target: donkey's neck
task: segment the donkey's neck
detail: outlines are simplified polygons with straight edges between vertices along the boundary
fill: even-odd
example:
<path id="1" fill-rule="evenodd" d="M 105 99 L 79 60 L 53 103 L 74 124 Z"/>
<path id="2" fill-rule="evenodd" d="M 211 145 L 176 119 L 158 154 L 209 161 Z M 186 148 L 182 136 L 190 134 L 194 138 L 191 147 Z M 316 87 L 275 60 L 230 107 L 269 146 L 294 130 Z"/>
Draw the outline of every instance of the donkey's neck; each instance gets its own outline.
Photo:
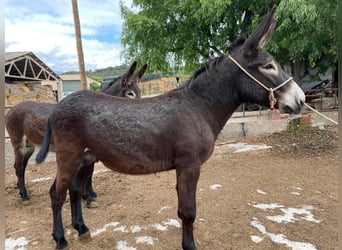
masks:
<path id="1" fill-rule="evenodd" d="M 235 72 L 235 67 L 232 66 L 231 62 L 225 58 L 217 62 L 212 61 L 213 65 L 208 64 L 206 68 L 199 74 L 192 79 L 188 86 L 191 93 L 193 93 L 200 101 L 200 111 L 207 120 L 211 126 L 214 134 L 216 138 L 224 126 L 235 110 L 241 105 L 242 101 L 241 95 L 239 89 L 239 72 Z"/>
<path id="2" fill-rule="evenodd" d="M 122 82 L 119 81 L 115 82 L 110 86 L 106 88 L 98 90 L 101 92 L 109 95 L 117 96 L 121 96 L 121 83 Z"/>

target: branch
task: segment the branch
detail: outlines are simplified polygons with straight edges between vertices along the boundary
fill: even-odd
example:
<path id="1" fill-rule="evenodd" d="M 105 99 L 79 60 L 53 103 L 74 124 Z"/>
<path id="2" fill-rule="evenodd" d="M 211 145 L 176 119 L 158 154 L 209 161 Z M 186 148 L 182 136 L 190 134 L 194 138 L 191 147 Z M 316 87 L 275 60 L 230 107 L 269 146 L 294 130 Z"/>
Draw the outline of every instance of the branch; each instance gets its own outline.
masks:
<path id="1" fill-rule="evenodd" d="M 221 56 L 223 56 L 226 55 L 215 46 L 211 46 L 210 44 L 209 48 L 210 48 L 220 55 Z"/>
<path id="2" fill-rule="evenodd" d="M 245 12 L 244 20 L 242 22 L 241 27 L 241 31 L 240 35 L 246 35 L 247 29 L 252 23 L 251 18 L 252 20 L 253 12 L 248 9 Z"/>

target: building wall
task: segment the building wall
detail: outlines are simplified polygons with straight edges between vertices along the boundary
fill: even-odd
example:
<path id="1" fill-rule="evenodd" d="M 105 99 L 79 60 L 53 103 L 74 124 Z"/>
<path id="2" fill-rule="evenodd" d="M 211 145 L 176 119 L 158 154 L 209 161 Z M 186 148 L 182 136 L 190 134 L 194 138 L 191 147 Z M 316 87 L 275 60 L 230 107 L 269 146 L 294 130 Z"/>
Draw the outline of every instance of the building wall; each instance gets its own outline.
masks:
<path id="1" fill-rule="evenodd" d="M 72 92 L 81 90 L 81 85 L 80 81 L 74 80 L 76 81 L 71 81 L 67 80 L 69 81 L 63 81 L 63 91 L 66 92 Z"/>

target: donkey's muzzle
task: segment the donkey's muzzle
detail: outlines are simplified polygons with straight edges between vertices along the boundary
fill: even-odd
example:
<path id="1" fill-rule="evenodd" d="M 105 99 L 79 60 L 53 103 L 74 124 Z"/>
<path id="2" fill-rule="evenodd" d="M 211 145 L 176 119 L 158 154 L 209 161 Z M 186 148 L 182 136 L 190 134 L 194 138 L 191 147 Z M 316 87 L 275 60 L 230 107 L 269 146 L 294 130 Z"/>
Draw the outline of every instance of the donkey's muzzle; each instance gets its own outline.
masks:
<path id="1" fill-rule="evenodd" d="M 300 100 L 297 104 L 298 105 L 290 105 L 292 106 L 286 105 L 280 105 L 279 110 L 280 108 L 281 113 L 292 114 L 297 114 L 301 113 L 303 105 L 304 105 L 304 102 Z"/>

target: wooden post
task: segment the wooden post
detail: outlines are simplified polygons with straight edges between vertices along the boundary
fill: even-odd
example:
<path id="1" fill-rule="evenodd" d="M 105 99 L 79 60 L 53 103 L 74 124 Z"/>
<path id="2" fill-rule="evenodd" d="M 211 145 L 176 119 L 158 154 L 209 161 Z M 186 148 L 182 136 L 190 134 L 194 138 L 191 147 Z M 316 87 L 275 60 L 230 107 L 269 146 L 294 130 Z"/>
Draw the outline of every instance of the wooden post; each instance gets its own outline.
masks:
<path id="1" fill-rule="evenodd" d="M 80 22 L 78 12 L 77 0 L 71 0 L 72 2 L 73 13 L 75 30 L 76 41 L 78 58 L 79 68 L 80 75 L 81 87 L 82 90 L 86 90 L 87 89 L 87 85 L 85 73 L 85 68 L 83 52 L 82 44 L 81 33 Z"/>

